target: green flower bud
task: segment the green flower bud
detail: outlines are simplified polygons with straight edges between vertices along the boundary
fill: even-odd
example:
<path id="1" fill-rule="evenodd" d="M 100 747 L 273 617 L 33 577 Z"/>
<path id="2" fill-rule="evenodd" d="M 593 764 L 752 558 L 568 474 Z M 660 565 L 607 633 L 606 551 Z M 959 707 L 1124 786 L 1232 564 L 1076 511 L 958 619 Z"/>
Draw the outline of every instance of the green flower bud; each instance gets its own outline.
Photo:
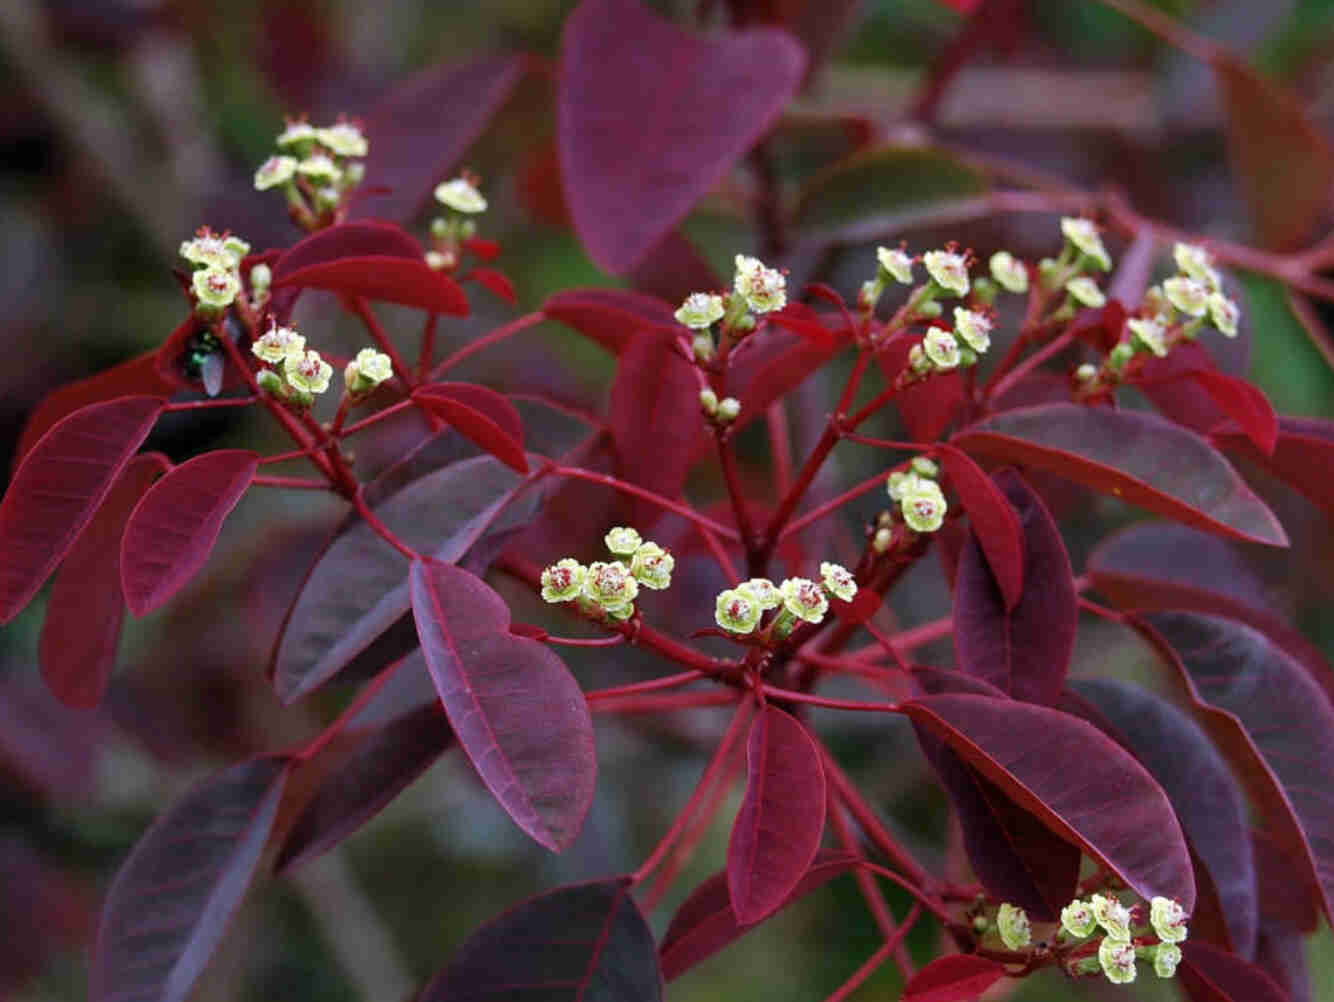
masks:
<path id="1" fill-rule="evenodd" d="M 921 477 L 931 479 L 935 479 L 939 476 L 940 470 L 939 465 L 929 458 L 924 456 L 917 456 L 912 459 L 910 463 L 912 471 Z"/>
<path id="2" fill-rule="evenodd" d="M 885 553 L 888 549 L 892 540 L 892 533 L 890 529 L 882 527 L 876 530 L 872 540 L 872 547 L 875 552 L 881 554 Z"/>
<path id="3" fill-rule="evenodd" d="M 655 590 L 663 590 L 670 586 L 672 573 L 674 569 L 674 556 L 654 542 L 644 542 L 635 552 L 632 558 L 630 568 L 632 574 L 642 586 Z"/>
<path id="4" fill-rule="evenodd" d="M 740 401 L 732 397 L 726 397 L 718 403 L 716 418 L 722 423 L 729 423 L 735 420 L 739 415 L 741 411 L 741 406 Z"/>
<path id="5" fill-rule="evenodd" d="M 901 501 L 905 495 L 917 488 L 921 476 L 914 470 L 908 471 L 895 471 L 890 473 L 887 479 L 887 492 L 892 500 Z"/>
<path id="6" fill-rule="evenodd" d="M 908 357 L 908 363 L 910 368 L 913 373 L 920 375 L 930 370 L 931 364 L 920 344 L 915 344 L 910 350 Z"/>
<path id="7" fill-rule="evenodd" d="M 262 391 L 279 398 L 285 398 L 287 394 L 287 388 L 281 376 L 275 371 L 268 369 L 262 369 L 256 375 L 256 383 Z"/>
<path id="8" fill-rule="evenodd" d="M 1115 373 L 1120 374 L 1135 352 L 1133 346 L 1126 342 L 1119 342 L 1112 350 L 1107 358 L 1108 367 Z"/>
<path id="9" fill-rule="evenodd" d="M 451 231 L 451 226 L 449 222 L 442 217 L 436 217 L 432 219 L 430 226 L 430 233 L 433 238 L 439 240 L 449 236 Z"/>
<path id="10" fill-rule="evenodd" d="M 708 330 L 697 332 L 692 339 L 692 353 L 695 359 L 700 362 L 709 362 L 715 355 L 715 346 L 713 336 Z"/>
<path id="11" fill-rule="evenodd" d="M 249 274 L 249 280 L 252 290 L 258 295 L 262 295 L 267 292 L 271 285 L 272 279 L 272 272 L 270 266 L 260 262 L 252 267 Z"/>
<path id="12" fill-rule="evenodd" d="M 577 561 L 571 558 L 565 558 L 546 568 L 541 574 L 541 597 L 548 603 L 560 603 L 573 600 L 580 595 L 587 576 L 587 569 Z"/>
<path id="13" fill-rule="evenodd" d="M 1009 950 L 1018 950 L 1028 946 L 1031 942 L 1031 928 L 1029 918 L 1023 909 L 1008 903 L 1001 903 L 997 918 L 997 928 L 1003 943 Z"/>
<path id="14" fill-rule="evenodd" d="M 750 634 L 759 623 L 762 611 L 757 602 L 739 588 L 722 591 L 716 598 L 715 619 L 719 626 L 728 631 L 739 634 Z"/>
<path id="15" fill-rule="evenodd" d="M 826 590 L 835 597 L 846 602 L 852 601 L 858 591 L 858 587 L 854 577 L 846 568 L 840 565 L 828 562 L 821 562 L 820 571 L 823 585 Z"/>
<path id="16" fill-rule="evenodd" d="M 719 402 L 715 392 L 710 387 L 705 387 L 700 390 L 699 397 L 701 407 L 704 413 L 709 416 L 713 416 L 717 414 Z"/>
<path id="17" fill-rule="evenodd" d="M 633 555 L 643 543 L 641 536 L 634 528 L 626 527 L 615 527 L 605 534 L 604 541 L 607 547 L 614 555 Z"/>
<path id="18" fill-rule="evenodd" d="M 1098 376 L 1098 371 L 1097 367 L 1089 363 L 1084 363 L 1076 368 L 1074 375 L 1077 382 L 1086 383 L 1093 381 Z"/>

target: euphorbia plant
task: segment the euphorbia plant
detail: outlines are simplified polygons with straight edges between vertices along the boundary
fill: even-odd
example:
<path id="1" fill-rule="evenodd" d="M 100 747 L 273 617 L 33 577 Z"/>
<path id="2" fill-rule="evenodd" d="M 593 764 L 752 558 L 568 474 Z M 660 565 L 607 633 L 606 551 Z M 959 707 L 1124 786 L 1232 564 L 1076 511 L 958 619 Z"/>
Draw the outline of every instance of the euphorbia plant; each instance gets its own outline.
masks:
<path id="1" fill-rule="evenodd" d="M 1263 392 L 1214 360 L 1242 322 L 1226 263 L 1264 264 L 1257 251 L 1170 235 L 1119 203 L 1067 192 L 996 192 L 994 207 L 1049 214 L 1052 254 L 1034 261 L 1000 247 L 922 246 L 888 232 L 858 252 L 859 284 L 847 294 L 781 266 L 780 192 L 756 199 L 768 243 L 759 257 L 733 247 L 733 275 L 716 277 L 675 228 L 689 208 L 747 154 L 757 161 L 804 69 L 801 44 L 774 28 L 743 28 L 705 40 L 622 0 L 585 0 L 567 25 L 557 112 L 559 166 L 572 220 L 595 262 L 674 294 L 574 288 L 442 357 L 436 332 L 470 310 L 470 284 L 513 302 L 478 177 L 443 171 L 407 95 L 361 123 L 290 121 L 253 179 L 259 192 L 280 191 L 301 238 L 257 254 L 239 236 L 204 228 L 181 244 L 188 315 L 158 351 L 55 394 L 32 417 L 1 513 L 3 620 L 13 619 L 55 572 L 42 642 L 44 677 L 66 703 L 96 706 L 109 681 L 125 606 L 138 617 L 165 606 L 203 569 L 223 522 L 248 490 L 328 491 L 348 512 L 314 560 L 274 642 L 270 680 L 286 703 L 337 684 L 350 698 L 315 738 L 225 768 L 166 811 L 141 840 L 108 892 L 92 965 L 93 998 L 184 999 L 256 875 L 296 867 L 351 835 L 442 754 L 463 755 L 516 826 L 554 853 L 578 837 L 596 788 L 595 720 L 721 708 L 730 716 L 692 795 L 639 865 L 599 881 L 547 890 L 475 932 L 418 998 L 658 999 L 670 981 L 829 880 L 855 880 L 883 943 L 831 998 L 844 999 L 884 963 L 900 968 L 908 1000 L 968 1000 L 998 981 L 1056 968 L 1072 978 L 1178 977 L 1192 999 L 1283 999 L 1294 974 L 1277 959 L 1309 915 L 1330 914 L 1334 821 L 1327 805 L 1334 739 L 1329 669 L 1301 636 L 1206 573 L 1235 542 L 1287 546 L 1285 530 L 1225 455 L 1242 452 L 1328 509 L 1334 427 L 1275 415 Z M 532 333 L 546 319 L 586 335 L 617 360 L 607 408 L 528 390 L 523 397 L 588 425 L 587 437 L 563 455 L 529 449 L 519 411 L 503 391 L 451 378 L 462 361 Z M 887 822 L 832 748 L 848 716 L 909 720 L 963 833 L 948 870 L 926 862 Z M 261 407 L 291 441 L 282 451 L 212 450 L 177 464 L 141 447 L 164 414 Z M 1117 679 L 1069 680 L 1081 612 L 1139 632 L 1156 653 L 1167 695 Z M 1062 536 L 1060 479 L 1162 516 L 1109 535 L 1076 571 Z M 647 921 L 737 787 L 724 870 L 692 888 L 656 941 Z M 912 570 L 938 558 L 952 586 L 952 607 L 902 630 L 884 605 Z M 292 311 L 307 289 L 332 293 L 370 343 L 340 359 Z M 508 61 L 447 74 L 416 97 L 473 86 L 478 129 L 521 71 Z M 650 652 L 661 670 L 600 689 L 579 684 L 560 652 L 613 664 L 627 646 Z M 1117 277 L 1104 233 L 1162 245 L 1159 282 Z M 790 395 L 839 377 L 805 456 L 793 446 Z M 877 457 L 874 475 L 852 486 L 829 483 L 830 457 L 854 449 Z M 415 357 L 371 305 L 381 301 L 422 313 Z M 351 452 L 387 428 L 399 429 L 394 460 L 367 473 Z M 921 922 L 938 928 L 941 956 L 916 970 L 902 943 Z M 406 223 L 430 195 L 437 206 L 420 242 Z M 918 652 L 952 636 L 954 663 L 925 663 Z M 1262 911 L 1259 888 L 1279 881 L 1291 904 Z M 770 463 L 738 445 L 762 421 Z M 663 89 L 678 99 L 645 120 L 634 112 Z M 656 69 L 614 42 L 628 37 L 662 58 Z M 394 682 L 430 677 L 430 700 Z M 837 528 L 847 512 L 865 529 L 855 541 Z M 886 902 L 889 885 L 910 896 L 903 915 Z M 372 219 L 379 193 L 398 219 Z M 1162 412 L 1130 408 L 1134 389 Z"/>

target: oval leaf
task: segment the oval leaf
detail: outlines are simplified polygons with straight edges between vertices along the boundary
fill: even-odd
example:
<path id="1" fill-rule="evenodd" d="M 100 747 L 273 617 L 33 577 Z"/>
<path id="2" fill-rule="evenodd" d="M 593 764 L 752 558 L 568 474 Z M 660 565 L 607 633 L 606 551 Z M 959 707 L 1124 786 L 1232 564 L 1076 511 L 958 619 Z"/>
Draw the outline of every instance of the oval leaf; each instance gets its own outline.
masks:
<path id="1" fill-rule="evenodd" d="M 1053 831 L 1108 866 L 1145 900 L 1157 895 L 1175 898 L 1190 912 L 1196 897 L 1190 858 L 1177 819 L 1163 790 L 1135 759 L 1090 724 L 1060 711 L 1027 703 L 969 694 L 930 695 L 904 705 L 904 711 L 915 721 L 932 729 L 965 761 Z M 1119 806 L 1108 811 L 1109 802 Z"/>
<path id="2" fill-rule="evenodd" d="M 1025 543 L 1018 517 L 1001 489 L 964 452 L 945 443 L 939 443 L 936 448 L 943 466 L 967 513 L 995 581 L 999 587 L 1007 610 L 1013 610 L 1021 597 L 1024 579 L 1024 555 Z"/>
<path id="3" fill-rule="evenodd" d="M 752 723 L 748 741 L 748 788 L 730 836 L 727 871 L 730 897 L 736 918 L 742 924 L 754 924 L 780 908 L 809 868 L 817 852 L 824 827 L 826 799 L 823 769 L 815 742 L 799 722 L 778 708 L 767 705 Z"/>
<path id="4" fill-rule="evenodd" d="M 1177 973 L 1187 996 L 1193 1002 L 1290 1002 L 1287 994 L 1260 968 L 1233 954 L 1202 942 L 1191 941 L 1181 944 L 1182 958 Z"/>
<path id="5" fill-rule="evenodd" d="M 513 305 L 517 304 L 517 295 L 513 284 L 507 276 L 498 270 L 487 268 L 476 268 L 467 276 L 472 280 L 477 282 L 493 294 L 504 301 Z"/>
<path id="6" fill-rule="evenodd" d="M 590 713 L 580 688 L 560 658 L 544 644 L 508 633 L 510 614 L 504 600 L 474 575 L 443 562 L 428 559 L 413 561 L 410 578 L 413 611 L 426 662 L 457 738 L 489 789 L 521 829 L 550 850 L 561 851 L 575 839 L 592 801 L 597 770 Z"/>
<path id="7" fill-rule="evenodd" d="M 266 757 L 242 763 L 204 781 L 160 817 L 140 840 L 117 875 L 109 891 L 92 956 L 90 999 L 94 1002 L 180 1002 L 185 999 L 215 950 L 254 876 L 278 810 L 289 764 L 285 757 Z"/>
<path id="8" fill-rule="evenodd" d="M 990 986 L 1006 975 L 1006 968 L 998 962 L 973 955 L 958 954 L 938 958 L 916 973 L 905 987 L 902 1002 L 973 1002 Z"/>
<path id="9" fill-rule="evenodd" d="M 584 335 L 617 356 L 640 332 L 646 330 L 676 331 L 680 328 L 674 317 L 674 308 L 662 300 L 650 295 L 615 289 L 575 289 L 558 293 L 547 300 L 541 309 L 545 315 Z"/>
<path id="10" fill-rule="evenodd" d="M 128 396 L 84 407 L 55 423 L 21 462 L 0 505 L 0 551 L 6 555 L 0 563 L 0 626 L 12 620 L 42 586 L 104 500 L 118 476 L 150 432 L 166 401 L 160 397 Z"/>
<path id="11" fill-rule="evenodd" d="M 1018 514 L 1025 548 L 1025 585 L 1019 603 L 1007 611 L 1003 591 L 984 556 L 976 529 L 970 532 L 959 561 L 954 594 L 955 641 L 961 667 L 1021 700 L 1054 704 L 1060 699 L 1074 646 L 1078 614 L 1078 601 L 1069 557 L 1056 524 L 1035 492 L 1014 471 L 1000 473 L 995 481 Z"/>
<path id="12" fill-rule="evenodd" d="M 65 705 L 92 709 L 100 703 L 115 662 L 125 605 L 120 574 L 121 541 L 129 514 L 167 463 L 160 454 L 143 454 L 131 459 L 99 508 L 62 563 L 49 598 L 40 644 L 40 658 L 43 676 L 49 688 Z"/>
<path id="13" fill-rule="evenodd" d="M 505 396 L 486 387 L 464 383 L 438 383 L 419 388 L 413 395 L 416 400 L 442 417 L 461 434 L 521 474 L 526 474 L 529 469 L 523 446 L 523 429 L 518 411 Z"/>
<path id="14" fill-rule="evenodd" d="M 1052 404 L 1003 412 L 962 430 L 953 441 L 968 452 L 1052 472 L 1176 520 L 1227 537 L 1286 547 L 1288 538 L 1274 515 L 1243 481 L 1226 459 L 1197 434 L 1151 414 L 1065 404 Z"/>
<path id="15" fill-rule="evenodd" d="M 419 308 L 434 313 L 466 316 L 470 309 L 465 293 L 453 279 L 430 268 L 422 259 L 412 260 L 397 257 L 363 256 L 348 257 L 295 269 L 273 280 L 273 288 L 311 288 Z"/>
<path id="16" fill-rule="evenodd" d="M 1252 447 L 1244 434 L 1226 428 L 1214 433 L 1213 439 L 1229 449 L 1238 449 L 1268 468 L 1330 514 L 1334 512 L 1334 478 L 1327 474 L 1334 466 L 1334 422 L 1315 418 L 1281 417 L 1278 422 L 1279 430 L 1277 443 L 1271 455 L 1267 456 Z"/>
<path id="17" fill-rule="evenodd" d="M 929 379 L 915 381 L 902 388 L 894 397 L 894 404 L 913 441 L 926 443 L 938 440 L 950 425 L 964 397 L 964 378 L 961 370 L 933 373 Z M 921 342 L 921 337 L 900 335 L 889 342 L 884 349 L 875 353 L 875 357 L 887 383 L 892 385 L 905 368 L 912 348 Z"/>
<path id="18" fill-rule="evenodd" d="M 1245 380 L 1220 371 L 1203 347 L 1196 343 L 1178 345 L 1167 357 L 1150 359 L 1142 368 L 1135 382 L 1149 397 L 1159 411 L 1172 420 L 1207 435 L 1229 419 L 1233 420 L 1265 455 L 1272 454 L 1277 441 L 1278 421 L 1272 405 L 1261 390 Z"/>
<path id="19" fill-rule="evenodd" d="M 416 1002 L 488 1002 L 492 1000 L 529 998 L 543 1002 L 662 1002 L 662 984 L 652 932 L 630 894 L 629 881 L 623 878 L 561 888 L 517 906 L 478 930 L 463 944 L 450 967 L 426 987 Z"/>
<path id="20" fill-rule="evenodd" d="M 130 516 L 121 543 L 121 581 L 129 608 L 138 617 L 160 608 L 194 577 L 207 561 L 223 523 L 248 488 L 258 466 L 259 454 L 248 450 L 218 450 L 194 458 L 170 471 L 147 491 Z"/>
<path id="21" fill-rule="evenodd" d="M 366 220 L 346 223 L 321 230 L 299 241 L 281 255 L 273 266 L 273 278 L 277 281 L 303 269 L 349 258 L 368 257 L 394 257 L 406 260 L 423 260 L 424 250 L 415 238 L 400 227 L 389 223 Z"/>
<path id="22" fill-rule="evenodd" d="M 634 267 L 774 122 L 802 80 L 806 62 L 800 45 L 783 32 L 761 27 L 708 39 L 691 35 L 632 0 L 584 0 L 566 22 L 557 109 L 557 133 L 561 170 L 575 227 L 594 261 L 609 272 L 623 273 Z M 644 127 L 646 113 L 651 115 L 652 128 Z"/>

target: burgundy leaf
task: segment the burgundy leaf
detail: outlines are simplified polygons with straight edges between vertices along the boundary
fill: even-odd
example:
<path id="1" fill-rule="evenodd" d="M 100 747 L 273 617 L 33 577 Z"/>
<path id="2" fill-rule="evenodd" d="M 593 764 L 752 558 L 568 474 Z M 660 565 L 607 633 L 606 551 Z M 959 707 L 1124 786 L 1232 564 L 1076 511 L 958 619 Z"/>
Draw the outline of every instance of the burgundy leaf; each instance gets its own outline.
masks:
<path id="1" fill-rule="evenodd" d="M 933 374 L 927 379 L 915 381 L 901 389 L 894 397 L 894 403 L 912 439 L 919 442 L 933 442 L 940 438 L 951 423 L 964 397 L 964 382 L 961 370 Z M 876 352 L 875 357 L 887 383 L 892 384 L 904 370 L 912 347 L 921 341 L 920 337 L 902 335 L 891 340 L 886 347 Z"/>
<path id="2" fill-rule="evenodd" d="M 815 311 L 799 302 L 790 302 L 781 310 L 767 314 L 765 318 L 767 323 L 787 330 L 820 347 L 831 347 L 835 339 L 835 333 L 826 326 Z"/>
<path id="3" fill-rule="evenodd" d="M 462 945 L 450 966 L 427 986 L 415 1002 L 499 1002 L 504 999 L 530 999 L 543 1002 L 662 1002 L 662 984 L 652 932 L 631 896 L 629 880 L 624 878 L 564 887 L 525 902 L 484 925 Z"/>
<path id="4" fill-rule="evenodd" d="M 510 279 L 500 271 L 488 268 L 476 268 L 470 272 L 468 277 L 477 282 L 501 299 L 511 304 L 517 304 L 517 297 L 514 286 Z"/>
<path id="5" fill-rule="evenodd" d="M 9 622 L 21 611 L 54 570 L 103 501 L 117 477 L 149 433 L 166 403 L 161 397 L 129 396 L 83 407 L 59 420 L 29 451 L 15 473 L 0 507 L 0 549 L 6 556 L 0 564 L 0 625 Z"/>
<path id="6" fill-rule="evenodd" d="M 1241 776 L 1285 857 L 1301 871 L 1302 882 L 1329 918 L 1334 897 L 1334 799 L 1329 792 L 1334 786 L 1334 711 L 1327 696 L 1300 666 L 1264 635 L 1241 623 L 1193 613 L 1161 613 L 1146 617 L 1147 634 L 1185 686 L 1198 717 Z"/>
<path id="7" fill-rule="evenodd" d="M 728 391 L 741 402 L 742 408 L 736 427 L 744 427 L 749 421 L 761 418 L 770 405 L 793 390 L 834 356 L 848 341 L 851 333 L 844 327 L 835 332 L 833 342 L 819 343 L 779 330 L 768 330 L 758 338 L 744 342 L 744 348 L 733 354 L 728 373 Z"/>
<path id="8" fill-rule="evenodd" d="M 1052 404 L 1003 412 L 965 429 L 955 436 L 954 443 L 977 455 L 1023 464 L 1054 473 L 1174 519 L 1226 537 L 1286 547 L 1288 538 L 1274 515 L 1249 488 L 1223 456 L 1193 432 L 1151 414 L 1065 404 Z"/>
<path id="9" fill-rule="evenodd" d="M 670 981 L 707 959 L 753 929 L 756 925 L 739 923 L 733 911 L 726 870 L 708 878 L 693 891 L 673 916 L 660 947 L 660 956 L 664 978 Z M 857 866 L 858 857 L 846 853 L 821 851 L 790 893 L 782 908 L 823 886 L 831 880 Z"/>
<path id="10" fill-rule="evenodd" d="M 606 270 L 619 274 L 632 269 L 772 124 L 800 84 L 806 63 L 801 46 L 780 30 L 754 29 L 714 38 L 694 37 L 632 0 L 584 0 L 566 23 L 557 110 L 557 133 L 562 175 L 574 224 L 593 260 Z"/>
<path id="11" fill-rule="evenodd" d="M 138 617 L 162 607 L 203 568 L 211 552 L 223 523 L 248 488 L 258 466 L 259 454 L 248 450 L 221 450 L 198 456 L 172 470 L 147 491 L 133 511 L 125 527 L 120 556 L 121 582 L 129 609 Z"/>
<path id="12" fill-rule="evenodd" d="M 721 289 L 725 284 L 688 238 L 674 228 L 666 234 L 626 276 L 637 291 L 661 298 L 669 302 L 681 303 L 690 293 Z"/>
<path id="13" fill-rule="evenodd" d="M 1310 967 L 1306 953 L 1306 938 L 1300 934 L 1280 929 L 1262 929 L 1255 959 L 1256 965 L 1269 975 L 1287 996 L 1290 1002 L 1315 1002 L 1311 980 Z"/>
<path id="14" fill-rule="evenodd" d="M 273 288 L 312 288 L 419 308 L 430 312 L 463 316 L 469 313 L 470 308 L 464 291 L 452 278 L 432 269 L 422 260 L 410 260 L 398 257 L 366 256 L 348 257 L 290 270 L 282 278 L 274 277 Z"/>
<path id="15" fill-rule="evenodd" d="M 303 239 L 284 252 L 273 265 L 273 279 L 282 279 L 300 270 L 349 258 L 370 257 L 393 257 L 414 261 L 424 259 L 424 250 L 419 242 L 401 227 L 385 222 L 365 220 L 338 225 L 321 230 Z"/>
<path id="16" fill-rule="evenodd" d="M 748 740 L 748 787 L 730 837 L 727 868 L 730 899 L 739 924 L 754 924 L 780 908 L 811 865 L 823 834 L 826 802 L 824 773 L 817 744 L 798 721 L 777 707 L 767 706 L 754 718 Z"/>
<path id="17" fill-rule="evenodd" d="M 1266 456 L 1272 454 L 1277 441 L 1278 423 L 1272 404 L 1261 390 L 1245 380 L 1219 371 L 1203 348 L 1197 344 L 1179 345 L 1169 356 L 1149 360 L 1135 381 L 1160 411 L 1173 420 L 1202 433 L 1210 433 L 1230 417 Z"/>
<path id="18" fill-rule="evenodd" d="M 1182 958 L 1177 973 L 1187 996 L 1193 1002 L 1290 1002 L 1288 997 L 1262 969 L 1238 956 L 1205 943 L 1192 940 L 1181 944 Z"/>
<path id="19" fill-rule="evenodd" d="M 1006 968 L 998 962 L 974 955 L 957 954 L 937 958 L 915 974 L 905 987 L 901 1002 L 974 1002 L 987 988 L 1006 975 Z"/>
<path id="20" fill-rule="evenodd" d="M 1234 950 L 1245 958 L 1254 956 L 1258 919 L 1255 871 L 1245 797 L 1222 756 L 1197 724 L 1165 700 L 1132 683 L 1108 679 L 1083 681 L 1075 687 L 1079 696 L 1089 700 L 1109 727 L 1103 728 L 1139 759 L 1167 793 L 1191 846 L 1207 870 L 1216 891 Z"/>
<path id="21" fill-rule="evenodd" d="M 593 288 L 569 290 L 558 293 L 547 300 L 542 309 L 545 315 L 588 337 L 615 355 L 620 355 L 628 344 L 645 330 L 677 331 L 682 330 L 674 317 L 674 307 L 656 297 L 623 290 Z"/>
<path id="22" fill-rule="evenodd" d="M 1334 466 L 1334 422 L 1313 418 L 1282 417 L 1278 420 L 1279 434 L 1277 444 L 1271 456 L 1267 457 L 1253 448 L 1244 434 L 1226 428 L 1214 433 L 1214 440 L 1230 449 L 1236 449 L 1261 463 L 1329 513 L 1334 513 L 1334 478 L 1327 474 Z"/>
<path id="23" fill-rule="evenodd" d="M 547 646 L 509 633 L 510 613 L 503 599 L 475 576 L 442 561 L 414 560 L 410 575 L 413 612 L 427 665 L 459 742 L 489 789 L 522 830 L 553 852 L 565 849 L 576 837 L 593 799 L 596 769 L 591 717 L 580 688 L 560 658 Z"/>
<path id="24" fill-rule="evenodd" d="M 179 1002 L 186 999 L 224 933 L 253 878 L 278 811 L 290 761 L 285 757 L 265 757 L 242 763 L 204 781 L 164 813 L 142 837 L 118 873 L 108 893 L 92 957 L 89 998 L 95 1002 Z"/>
<path id="25" fill-rule="evenodd" d="M 995 481 L 1018 514 L 1024 545 L 1025 585 L 1019 602 L 1008 611 L 1001 589 L 980 545 L 977 526 L 970 534 L 961 554 L 956 576 L 954 598 L 955 641 L 961 667 L 1020 699 L 1051 704 L 1059 700 L 1074 647 L 1078 613 L 1078 601 L 1070 561 L 1058 528 L 1036 493 L 1013 471 L 1005 471 Z"/>
<path id="26" fill-rule="evenodd" d="M 461 434 L 521 474 L 526 474 L 529 468 L 523 447 L 523 429 L 518 411 L 505 396 L 486 387 L 467 383 L 437 383 L 422 387 L 413 393 L 414 399 L 442 417 Z"/>
<path id="27" fill-rule="evenodd" d="M 168 467 L 161 454 L 149 453 L 132 458 L 61 565 L 49 599 L 40 642 L 40 657 L 43 676 L 49 688 L 64 704 L 84 709 L 99 706 L 115 663 L 125 605 L 120 576 L 121 540 L 128 517 L 156 476 Z"/>
<path id="28" fill-rule="evenodd" d="M 1038 817 L 1048 828 L 1109 867 L 1145 900 L 1157 895 L 1176 898 L 1188 912 L 1194 907 L 1195 889 L 1188 851 L 1178 823 L 1165 793 L 1137 761 L 1090 724 L 1060 711 L 1027 703 L 968 694 L 931 695 L 903 706 L 911 719 L 932 729 L 950 748 L 1021 807 Z"/>
<path id="29" fill-rule="evenodd" d="M 944 442 L 936 446 L 943 468 L 968 514 L 975 535 L 1003 597 L 1006 610 L 1012 610 L 1020 600 L 1023 591 L 1025 538 L 1017 515 L 1002 491 L 965 453 Z"/>
<path id="30" fill-rule="evenodd" d="M 490 55 L 465 65 L 429 69 L 396 89 L 376 104 L 366 117 L 364 128 L 369 144 L 364 184 L 389 187 L 389 195 L 359 202 L 353 213 L 407 221 L 415 217 L 431 197 L 432 189 L 462 157 L 506 100 L 523 75 L 524 61 L 522 55 Z"/>

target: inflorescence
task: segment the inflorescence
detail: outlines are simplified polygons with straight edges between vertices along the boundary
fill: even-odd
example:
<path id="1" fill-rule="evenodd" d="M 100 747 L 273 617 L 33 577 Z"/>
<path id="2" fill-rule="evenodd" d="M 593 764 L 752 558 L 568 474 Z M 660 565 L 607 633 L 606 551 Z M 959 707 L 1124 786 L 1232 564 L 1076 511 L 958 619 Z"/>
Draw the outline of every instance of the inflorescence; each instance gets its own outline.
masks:
<path id="1" fill-rule="evenodd" d="M 604 615 L 614 620 L 626 620 L 635 614 L 635 602 L 641 586 L 653 590 L 664 590 L 670 586 L 675 563 L 674 557 L 657 543 L 643 540 L 636 529 L 628 527 L 615 527 L 606 534 L 604 541 L 615 559 L 585 566 L 572 558 L 565 558 L 546 568 L 541 575 L 541 596 L 548 603 L 575 602 L 584 612 Z"/>

